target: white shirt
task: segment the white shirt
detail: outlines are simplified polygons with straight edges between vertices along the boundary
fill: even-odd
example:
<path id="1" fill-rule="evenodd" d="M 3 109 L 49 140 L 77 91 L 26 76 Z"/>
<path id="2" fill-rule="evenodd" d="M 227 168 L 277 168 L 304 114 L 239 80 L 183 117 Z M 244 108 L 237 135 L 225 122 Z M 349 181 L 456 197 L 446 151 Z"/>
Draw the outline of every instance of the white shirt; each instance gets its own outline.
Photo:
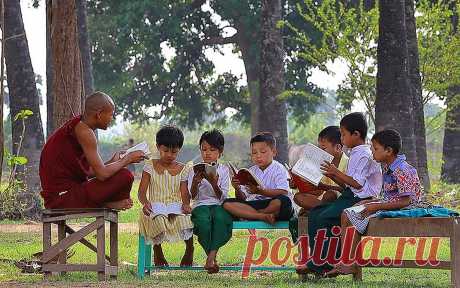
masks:
<path id="1" fill-rule="evenodd" d="M 292 200 L 293 196 L 290 190 L 289 185 L 288 178 L 289 180 L 289 174 L 285 167 L 282 164 L 275 160 L 274 159 L 269 166 L 262 171 L 259 166 L 255 165 L 248 169 L 258 178 L 262 185 L 262 189 L 277 189 L 284 190 L 288 192 L 286 195 Z M 272 198 L 257 194 L 252 194 L 248 192 L 246 188 L 243 185 L 241 190 L 245 193 L 247 201 L 270 199 Z"/>
<path id="2" fill-rule="evenodd" d="M 351 149 L 347 170 L 346 174 L 351 177 L 363 187 L 360 189 L 350 188 L 355 195 L 360 198 L 377 197 L 380 193 L 382 187 L 383 179 L 381 168 L 380 164 L 373 159 L 372 153 L 369 145 L 364 144 L 355 147 Z"/>
<path id="3" fill-rule="evenodd" d="M 219 163 L 217 168 L 218 182 L 218 186 L 222 192 L 222 196 L 218 199 L 212 186 L 206 179 L 203 179 L 197 187 L 198 191 L 197 197 L 194 199 L 192 199 L 192 208 L 204 205 L 221 205 L 228 195 L 230 181 L 229 172 L 229 168 L 225 165 Z M 188 190 L 191 196 L 191 189 L 193 178 L 195 174 L 192 168 L 189 173 L 187 182 Z"/>

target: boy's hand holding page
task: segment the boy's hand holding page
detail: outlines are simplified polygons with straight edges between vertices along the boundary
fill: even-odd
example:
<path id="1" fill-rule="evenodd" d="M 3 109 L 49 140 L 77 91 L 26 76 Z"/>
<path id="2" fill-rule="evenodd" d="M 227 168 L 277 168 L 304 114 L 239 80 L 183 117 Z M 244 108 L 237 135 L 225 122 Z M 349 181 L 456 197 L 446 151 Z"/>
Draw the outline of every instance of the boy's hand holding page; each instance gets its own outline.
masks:
<path id="1" fill-rule="evenodd" d="M 320 168 L 324 175 L 330 177 L 332 176 L 333 177 L 337 175 L 337 174 L 341 172 L 334 164 L 330 162 L 325 161 L 321 164 Z"/>

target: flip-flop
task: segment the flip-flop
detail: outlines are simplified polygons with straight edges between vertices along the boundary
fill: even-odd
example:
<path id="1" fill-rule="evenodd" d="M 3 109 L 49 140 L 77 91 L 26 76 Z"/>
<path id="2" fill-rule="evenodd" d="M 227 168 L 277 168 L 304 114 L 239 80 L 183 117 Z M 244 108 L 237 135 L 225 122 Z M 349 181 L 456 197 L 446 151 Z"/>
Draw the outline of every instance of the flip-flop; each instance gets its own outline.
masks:
<path id="1" fill-rule="evenodd" d="M 336 266 L 331 270 L 325 273 L 324 276 L 327 278 L 334 278 L 340 275 L 351 275 L 353 274 L 353 270 L 352 269 L 350 273 L 343 271 L 344 266 L 340 264 Z"/>

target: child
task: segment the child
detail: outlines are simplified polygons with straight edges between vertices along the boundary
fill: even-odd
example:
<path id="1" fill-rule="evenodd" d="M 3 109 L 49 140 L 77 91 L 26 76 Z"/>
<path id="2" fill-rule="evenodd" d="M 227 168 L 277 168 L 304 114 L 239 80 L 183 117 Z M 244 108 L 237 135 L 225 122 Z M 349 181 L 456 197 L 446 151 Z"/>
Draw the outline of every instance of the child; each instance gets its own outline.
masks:
<path id="1" fill-rule="evenodd" d="M 336 200 L 340 195 L 341 187 L 337 185 L 334 181 L 327 177 L 324 177 L 317 190 L 310 193 L 297 193 L 294 197 L 294 202 L 298 205 L 306 210 L 309 210 L 319 205 L 323 202 L 331 202 Z M 328 126 L 321 131 L 318 135 L 318 146 L 325 151 L 334 156 L 332 163 L 341 171 L 345 173 L 348 162 L 348 156 L 345 155 L 342 150 L 342 146 L 340 130 L 338 126 Z"/>
<path id="2" fill-rule="evenodd" d="M 249 185 L 247 186 L 241 186 L 239 181 L 233 176 L 232 184 L 235 189 L 236 199 L 227 199 L 223 205 L 226 210 L 234 216 L 239 218 L 264 221 L 273 225 L 278 220 L 289 220 L 293 213 L 292 203 L 291 201 L 292 195 L 289 188 L 288 177 L 288 173 L 284 166 L 277 161 L 273 159 L 276 154 L 276 141 L 272 134 L 268 132 L 257 133 L 250 141 L 251 151 L 251 158 L 254 165 L 248 169 L 261 181 L 262 186 Z"/>
<path id="3" fill-rule="evenodd" d="M 187 178 L 190 167 L 176 161 L 176 158 L 183 144 L 184 138 L 181 130 L 173 126 L 164 126 L 156 133 L 156 145 L 159 152 L 159 159 L 154 159 L 146 163 L 144 167 L 138 193 L 138 198 L 143 207 L 140 217 L 139 225 L 140 233 L 145 236 L 146 240 L 153 244 L 155 266 L 167 266 L 168 264 L 164 256 L 161 245 L 165 241 L 172 242 L 184 240 L 186 245 L 186 249 L 180 264 L 182 266 L 191 266 L 193 261 L 193 225 L 189 215 L 177 215 L 169 214 L 168 217 L 162 215 L 158 215 L 152 218 L 150 213 L 155 213 L 151 204 L 153 202 L 158 202 L 166 204 L 181 203 L 180 185 L 186 185 Z"/>
<path id="4" fill-rule="evenodd" d="M 326 231 L 326 239 L 321 251 L 322 260 L 326 257 L 329 246 L 329 239 L 333 236 L 331 232 L 333 226 L 340 226 L 341 214 L 344 209 L 352 206 L 362 200 L 378 196 L 382 185 L 382 177 L 380 165 L 372 159 L 372 153 L 370 147 L 365 142 L 368 127 L 363 113 L 352 113 L 343 117 L 340 123 L 341 140 L 346 147 L 351 148 L 351 151 L 346 174 L 342 172 L 332 163 L 324 163 L 322 167 L 325 176 L 330 178 L 344 189 L 336 201 L 329 203 L 324 203 L 312 209 L 310 212 L 308 220 L 308 232 L 310 251 L 317 252 L 313 251 L 318 230 L 322 229 Z M 311 261 L 297 269 L 299 274 L 313 273 L 320 277 L 333 268 L 329 263 L 331 259 L 326 259 L 327 263 L 323 264 L 315 263 Z"/>
<path id="5" fill-rule="evenodd" d="M 373 200 L 363 200 L 356 205 L 364 205 L 364 210 L 358 214 L 352 213 L 350 209 L 346 209 L 342 214 L 342 231 L 346 231 L 347 227 L 354 226 L 359 233 L 364 233 L 370 218 L 374 216 L 377 211 L 384 210 L 397 210 L 418 203 L 421 197 L 421 186 L 416 169 L 406 162 L 406 156 L 399 154 L 402 144 L 401 136 L 397 131 L 389 129 L 381 131 L 375 134 L 372 139 L 372 146 L 373 158 L 378 162 L 383 164 L 383 188 L 382 199 L 377 201 Z M 331 276 L 351 274 L 355 272 L 355 265 L 350 266 L 341 263 L 336 265 L 327 275 Z M 357 244 L 355 240 L 352 244 L 351 253 L 354 253 Z M 351 251 L 345 251 L 342 247 L 342 253 L 348 253 Z M 354 236 L 354 240 L 359 239 Z M 344 237 L 344 232 L 341 236 Z"/>
<path id="6" fill-rule="evenodd" d="M 202 172 L 196 173 L 192 169 L 189 174 L 188 179 L 188 190 L 182 191 L 183 206 L 183 210 L 192 214 L 191 218 L 194 225 L 193 231 L 198 237 L 198 241 L 208 256 L 204 268 L 210 273 L 218 273 L 219 267 L 216 258 L 218 249 L 227 243 L 231 237 L 233 220 L 231 215 L 221 206 L 223 202 L 227 197 L 230 183 L 228 166 L 218 163 L 216 176 Z M 224 150 L 224 136 L 217 130 L 203 132 L 199 142 L 201 154 L 204 163 L 216 163 L 221 156 Z M 190 198 L 193 198 L 193 206 L 190 208 Z"/>

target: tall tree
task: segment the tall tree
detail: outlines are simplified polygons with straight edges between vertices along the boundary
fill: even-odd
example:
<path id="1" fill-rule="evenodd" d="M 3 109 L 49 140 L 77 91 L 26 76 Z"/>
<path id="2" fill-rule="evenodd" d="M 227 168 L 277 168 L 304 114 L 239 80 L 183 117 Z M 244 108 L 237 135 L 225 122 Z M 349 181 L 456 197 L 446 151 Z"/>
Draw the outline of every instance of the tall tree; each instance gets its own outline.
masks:
<path id="1" fill-rule="evenodd" d="M 446 99 L 447 108 L 445 130 L 443 144 L 443 162 L 441 176 L 444 181 L 451 183 L 460 183 L 460 103 L 460 83 L 449 87 Z M 450 8 L 452 11 L 451 21 L 452 29 L 452 33 L 458 37 L 459 19 L 458 4 L 454 1 L 450 1 Z"/>
<path id="2" fill-rule="evenodd" d="M 46 9 L 46 84 L 47 86 L 46 93 L 47 117 L 47 121 L 46 134 L 48 138 L 55 129 L 53 124 L 53 100 L 54 102 L 53 93 L 53 63 L 51 41 L 51 4 L 52 0 L 46 0 L 46 5 L 45 3 Z"/>
<path id="3" fill-rule="evenodd" d="M 93 77 L 91 56 L 90 43 L 87 26 L 87 6 L 86 4 L 87 0 L 76 0 L 77 10 L 78 35 L 79 41 L 79 45 L 82 63 L 83 73 L 83 88 L 85 97 L 91 94 L 94 90 L 94 82 Z"/>
<path id="4" fill-rule="evenodd" d="M 82 99 L 83 95 L 82 82 L 82 65 L 79 47 L 77 21 L 77 12 L 75 0 L 52 0 L 47 7 L 47 16 L 50 17 L 49 24 L 53 73 L 52 74 L 53 116 L 53 126 L 55 130 L 68 120 L 82 112 Z"/>
<path id="5" fill-rule="evenodd" d="M 261 112 L 258 116 L 257 122 L 260 130 L 272 132 L 276 139 L 278 152 L 277 159 L 288 164 L 287 109 L 285 101 L 281 99 L 281 94 L 284 90 L 284 60 L 285 54 L 283 48 L 283 43 L 282 34 L 278 24 L 281 19 L 281 0 L 262 0 L 261 25 L 261 37 L 260 76 L 260 96 L 259 100 Z"/>
<path id="6" fill-rule="evenodd" d="M 421 179 L 426 192 L 430 191 L 430 181 L 428 172 L 427 161 L 426 139 L 425 126 L 425 121 L 423 105 L 422 87 L 420 73 L 419 56 L 417 34 L 414 1 L 412 0 L 405 0 L 405 20 L 407 37 L 408 61 L 408 74 L 412 97 L 413 108 L 414 114 L 413 113 L 414 120 L 413 122 L 414 128 L 417 162 L 415 163 L 418 174 Z"/>
<path id="7" fill-rule="evenodd" d="M 402 137 L 403 143 L 403 151 L 406 155 L 408 162 L 417 167 L 417 161 L 414 122 L 413 116 L 414 112 L 413 100 L 410 83 L 408 61 L 407 30 L 405 12 L 405 0 L 399 0 L 389 1 L 379 0 L 380 13 L 379 24 L 379 34 L 377 54 L 377 89 L 375 105 L 376 125 L 376 131 L 388 128 L 393 128 L 399 131 Z"/>
<path id="8" fill-rule="evenodd" d="M 5 41 L 1 41 L 0 62 L 0 118 L 0 183 L 2 178 L 4 154 L 4 145 L 5 141 L 4 136 L 3 113 L 4 113 L 3 109 L 4 101 L 4 76 L 5 72 L 4 61 L 5 45 Z M 2 34 L 4 33 L 4 15 L 3 2 L 0 8 L 0 20 L 1 24 Z"/>
<path id="9" fill-rule="evenodd" d="M 44 139 L 42 123 L 40 114 L 38 93 L 35 80 L 35 75 L 33 69 L 29 52 L 28 42 L 25 33 L 21 11 L 20 2 L 15 0 L 5 0 L 5 21 L 4 25 L 5 57 L 10 104 L 10 112 L 13 117 L 22 110 L 26 109 L 31 110 L 33 114 L 26 123 L 24 133 L 21 121 L 12 121 L 12 129 L 13 153 L 18 154 L 18 147 L 22 148 L 20 154 L 26 157 L 28 161 L 26 165 L 18 167 L 18 177 L 24 181 L 26 189 L 22 200 L 27 204 L 25 212 L 25 216 L 32 217 L 37 216 L 40 205 L 38 194 L 40 190 L 40 181 L 38 175 L 38 169 L 41 149 L 43 145 Z"/>

